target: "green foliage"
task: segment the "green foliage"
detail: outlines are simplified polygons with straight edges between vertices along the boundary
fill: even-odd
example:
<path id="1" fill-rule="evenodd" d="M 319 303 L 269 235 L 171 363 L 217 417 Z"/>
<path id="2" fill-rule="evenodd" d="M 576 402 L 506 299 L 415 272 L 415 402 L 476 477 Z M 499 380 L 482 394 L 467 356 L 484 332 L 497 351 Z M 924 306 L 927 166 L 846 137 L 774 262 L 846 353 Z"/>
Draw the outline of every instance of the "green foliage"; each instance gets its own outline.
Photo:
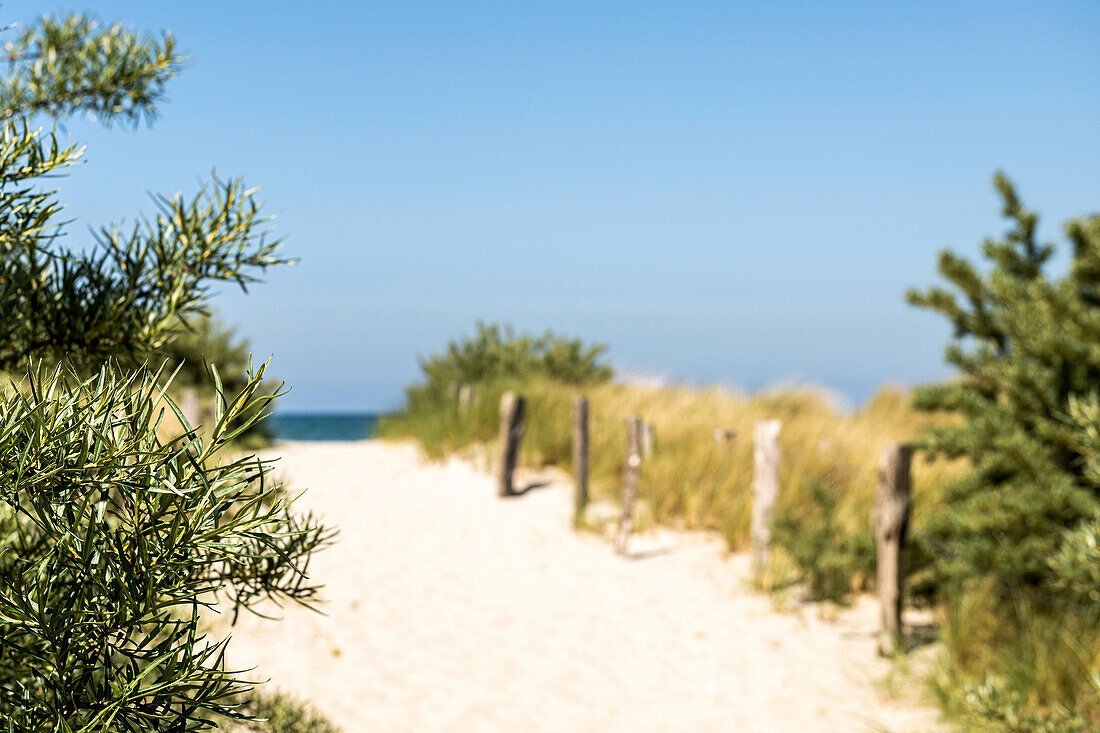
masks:
<path id="1" fill-rule="evenodd" d="M 1029 708 L 1026 703 L 1018 693 L 1007 693 L 1000 689 L 993 680 L 988 680 L 980 686 L 967 688 L 967 701 L 969 705 L 967 725 L 972 728 L 980 726 L 987 730 L 1004 731 L 1008 733 L 1088 733 L 1096 729 L 1084 716 L 1059 705 L 1049 712 L 1037 712 Z"/>
<path id="2" fill-rule="evenodd" d="M 786 503 L 779 507 L 773 520 L 773 540 L 793 561 L 808 584 L 811 595 L 815 599 L 843 602 L 851 592 L 860 588 L 872 577 L 874 569 L 874 545 L 869 530 L 853 533 L 838 516 L 838 492 L 836 488 L 820 480 L 810 480 L 804 485 L 800 502 L 796 504 Z"/>
<path id="3" fill-rule="evenodd" d="M 1094 387 L 1100 380 L 1100 216 L 1069 221 L 1064 230 L 1072 246 L 1069 273 L 1056 277 L 1047 272 L 1055 247 L 1036 241 L 1037 216 L 1023 207 L 1010 183 L 999 174 L 994 180 L 1012 227 L 1001 240 L 985 242 L 986 272 L 947 251 L 940 256 L 939 269 L 958 293 L 939 288 L 908 294 L 911 303 L 940 312 L 954 325 L 955 337 L 945 355 L 961 374 L 955 382 L 919 389 L 915 402 L 920 409 L 956 413 L 963 422 L 929 431 L 922 444 L 939 455 L 967 457 L 971 470 L 945 487 L 939 507 L 918 530 L 923 545 L 935 557 L 931 581 L 949 607 L 943 635 L 955 688 L 994 674 L 999 692 L 978 695 L 972 700 L 982 714 L 1011 730 L 1049 727 L 1058 707 L 1087 708 L 1094 724 L 1100 707 L 1092 681 L 1100 668 L 1100 598 L 1097 594 L 1097 522 L 1100 512 L 1100 409 Z"/>
<path id="4" fill-rule="evenodd" d="M 1058 552 L 1048 560 L 1052 576 L 1049 585 L 1059 598 L 1065 598 L 1069 603 L 1085 607 L 1100 608 L 1100 524 L 1094 521 L 1080 523 L 1077 527 L 1064 532 Z"/>
<path id="5" fill-rule="evenodd" d="M 79 255 L 52 247 L 61 226 L 52 222 L 61 209 L 51 194 L 0 185 L 0 315 L 7 325 L 0 340 L 0 367 L 9 368 L 22 365 L 32 358 L 65 358 L 75 363 L 96 364 L 117 353 L 147 353 L 163 345 L 181 317 L 201 313 L 208 296 L 209 280 L 231 280 L 243 285 L 256 280 L 251 271 L 286 262 L 275 255 L 279 243 L 266 239 L 258 205 L 240 181 L 215 182 L 188 201 L 179 195 L 157 198 L 159 213 L 127 229 L 108 227 L 99 231 L 94 250 Z M 28 144 L 46 159 L 42 175 L 58 170 L 61 153 L 42 152 L 43 135 L 9 121 L 0 130 L 0 161 L 13 146 Z M 26 157 L 13 161 L 16 166 L 26 163 Z M 14 173 L 20 184 L 28 177 Z"/>
<path id="6" fill-rule="evenodd" d="M 947 711 L 967 721 L 997 730 L 1043 730 L 1076 720 L 1088 721 L 1094 731 L 1100 723 L 1100 609 L 1070 605 L 1033 590 L 1015 591 L 990 580 L 967 582 L 944 601 L 944 616 L 940 631 L 945 651 L 944 664 L 933 683 Z"/>
<path id="7" fill-rule="evenodd" d="M 613 375 L 611 367 L 599 361 L 607 348 L 602 345 L 587 346 L 579 339 L 571 339 L 548 332 L 539 338 L 528 334 L 516 335 L 510 326 L 488 325 L 478 322 L 475 336 L 448 343 L 445 353 L 421 360 L 420 365 L 424 375 L 424 382 L 407 390 L 410 400 L 420 399 L 424 394 L 441 395 L 462 384 L 475 384 L 505 379 L 544 378 L 570 385 L 590 384 L 609 381 Z"/>
<path id="8" fill-rule="evenodd" d="M 192 197 L 155 195 L 156 213 L 129 226 L 103 226 L 85 249 L 59 246 L 66 232 L 57 195 L 46 183 L 80 160 L 83 149 L 36 125 L 37 118 L 89 113 L 104 122 L 152 120 L 165 83 L 181 66 L 171 37 L 140 36 L 119 25 L 102 26 L 82 15 L 31 24 L 7 44 L 8 73 L 0 85 L 0 369 L 29 371 L 27 379 L 0 396 L 0 723 L 11 732 L 188 731 L 213 727 L 216 715 L 240 716 L 238 701 L 252 686 L 222 665 L 226 640 L 209 640 L 199 631 L 199 611 L 219 600 L 237 613 L 265 599 L 312 604 L 317 591 L 305 575 L 310 555 L 332 537 L 310 517 L 295 516 L 264 460 L 226 456 L 226 446 L 259 422 L 273 399 L 261 386 L 264 368 L 247 370 L 232 392 L 212 369 L 216 407 L 206 433 L 194 429 L 164 396 L 164 375 L 135 365 L 164 349 L 184 320 L 205 313 L 213 280 L 234 282 L 244 288 L 266 267 L 283 263 L 253 194 L 238 180 L 215 180 Z"/>
<path id="9" fill-rule="evenodd" d="M 194 727 L 211 713 L 234 714 L 230 704 L 247 683 L 221 668 L 225 641 L 204 640 L 198 632 L 199 611 L 224 597 L 236 613 L 264 598 L 311 604 L 317 592 L 302 573 L 310 554 L 332 538 L 313 518 L 293 516 L 279 484 L 269 480 L 270 463 L 251 457 L 233 459 L 221 455 L 226 443 L 259 417 L 270 398 L 259 391 L 264 367 L 253 373 L 240 395 L 221 394 L 210 440 L 194 432 L 170 401 L 166 412 L 159 373 L 138 372 L 121 378 L 109 366 L 87 381 L 59 370 L 0 400 L 0 499 L 10 513 L 4 554 L 0 557 L 0 719 L 19 731 L 172 730 Z M 181 423 L 173 439 L 160 439 L 160 423 L 175 418 Z"/>
<path id="10" fill-rule="evenodd" d="M 150 120 L 155 114 L 155 104 L 162 95 L 165 83 L 176 73 L 183 59 L 175 54 L 173 37 L 167 33 L 160 39 L 136 34 L 118 23 L 105 28 L 95 19 L 82 15 L 71 15 L 64 18 L 43 17 L 38 24 L 22 28 L 14 39 L 4 44 L 4 51 L 10 64 L 10 72 L 0 91 L 0 102 L 4 119 L 42 112 L 57 118 L 80 112 L 91 113 L 106 123 L 122 118 L 136 124 L 144 117 Z"/>
<path id="11" fill-rule="evenodd" d="M 153 196 L 157 212 L 128 226 L 100 227 L 89 250 L 79 251 L 57 246 L 65 231 L 55 191 L 41 185 L 81 159 L 83 148 L 60 142 L 56 134 L 30 124 L 36 115 L 64 116 L 84 110 L 105 120 L 150 118 L 166 82 L 181 65 L 170 36 L 159 39 L 141 37 L 116 24 L 105 29 L 82 15 L 60 20 L 46 18 L 22 31 L 8 46 L 9 73 L 0 83 L 0 317 L 6 325 L 0 340 L 0 368 L 20 367 L 32 358 L 65 359 L 94 366 L 110 356 L 160 347 L 180 317 L 202 311 L 210 281 L 229 280 L 244 286 L 256 280 L 255 271 L 286 262 L 277 255 L 279 243 L 267 237 L 266 222 L 252 193 L 238 180 L 214 181 L 193 196 Z"/>
<path id="12" fill-rule="evenodd" d="M 156 362 L 167 359 L 164 371 L 176 374 L 172 383 L 174 393 L 186 388 L 195 390 L 201 397 L 204 404 L 213 404 L 210 368 L 214 368 L 220 376 L 224 390 L 231 393 L 239 392 L 246 387 L 251 359 L 251 350 L 248 340 L 240 337 L 231 329 L 223 326 L 208 315 L 189 319 L 149 360 Z M 269 444 L 273 435 L 267 420 L 254 423 L 239 437 L 247 446 L 261 446 Z M 275 385 L 265 385 L 265 391 L 272 392 Z"/>
<path id="13" fill-rule="evenodd" d="M 923 446 L 942 455 L 968 458 L 972 470 L 945 489 L 943 508 L 922 527 L 926 538 L 939 555 L 938 572 L 942 582 L 989 574 L 1008 587 L 1040 586 L 1052 580 L 1048 559 L 1058 552 L 1065 528 L 1100 515 L 1100 483 L 1086 470 L 1090 454 L 1082 449 L 1082 429 L 1065 418 L 1077 396 L 1087 394 L 1100 380 L 1100 216 L 1072 221 L 1065 228 L 1074 249 L 1069 274 L 1053 279 L 1045 272 L 1054 246 L 1036 242 L 1037 215 L 1023 208 L 1009 182 L 999 175 L 994 179 L 1013 227 L 1001 241 L 987 241 L 983 249 L 990 266 L 988 274 L 947 251 L 940 256 L 939 269 L 962 296 L 940 288 L 908 294 L 911 303 L 940 312 L 954 325 L 956 338 L 946 351 L 946 359 L 961 372 L 958 381 L 919 389 L 915 403 L 920 409 L 955 412 L 964 422 L 927 432 Z"/>
<path id="14" fill-rule="evenodd" d="M 169 369 L 175 372 L 173 383 L 176 387 L 208 387 L 210 380 L 207 364 L 215 365 L 224 385 L 227 390 L 239 389 L 246 382 L 251 350 L 247 339 L 240 338 L 233 329 L 225 327 L 215 319 L 207 316 L 202 316 L 187 320 L 158 352 L 155 356 L 166 358 Z"/>
<path id="15" fill-rule="evenodd" d="M 507 388 L 531 383 L 571 388 L 607 383 L 613 375 L 612 368 L 599 360 L 607 348 L 602 345 L 586 346 L 581 340 L 562 337 L 549 332 L 537 338 L 528 334 L 516 335 L 509 326 L 488 325 L 478 322 L 475 336 L 449 343 L 445 352 L 420 361 L 424 380 L 406 388 L 406 407 L 397 414 L 385 416 L 378 425 L 378 434 L 392 436 L 415 435 L 429 452 L 438 455 L 460 446 L 489 439 L 497 429 L 499 397 Z M 459 389 L 464 386 L 476 386 L 470 405 L 459 405 Z M 564 448 L 551 451 L 555 457 L 568 455 L 568 432 L 561 443 Z"/>

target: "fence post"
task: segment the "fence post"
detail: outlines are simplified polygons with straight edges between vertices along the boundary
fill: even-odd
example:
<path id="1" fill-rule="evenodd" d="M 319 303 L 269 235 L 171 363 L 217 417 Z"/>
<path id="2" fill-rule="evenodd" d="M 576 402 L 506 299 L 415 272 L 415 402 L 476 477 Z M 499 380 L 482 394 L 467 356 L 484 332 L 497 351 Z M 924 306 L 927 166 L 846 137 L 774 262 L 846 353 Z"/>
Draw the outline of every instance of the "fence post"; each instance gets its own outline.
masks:
<path id="1" fill-rule="evenodd" d="M 574 400 L 573 451 L 573 459 L 575 483 L 575 499 L 574 526 L 579 527 L 583 523 L 585 511 L 588 503 L 589 460 L 589 403 L 587 398 L 580 396 Z"/>
<path id="2" fill-rule="evenodd" d="M 647 420 L 642 423 L 641 444 L 641 455 L 643 459 L 648 459 L 652 454 L 654 450 L 656 441 L 654 424 Z"/>
<path id="3" fill-rule="evenodd" d="M 713 438 L 716 443 L 723 444 L 732 444 L 737 436 L 736 432 L 730 429 L 724 428 L 715 428 L 713 432 Z"/>
<path id="4" fill-rule="evenodd" d="M 468 412 L 470 406 L 473 401 L 475 388 L 470 385 L 463 384 L 458 387 L 457 397 L 459 414 L 462 415 Z"/>
<path id="5" fill-rule="evenodd" d="M 182 392 L 180 396 L 179 407 L 190 427 L 193 430 L 197 429 L 202 421 L 202 408 L 196 390 L 191 387 L 187 387 Z"/>
<path id="6" fill-rule="evenodd" d="M 638 416 L 632 415 L 626 419 L 626 444 L 624 472 L 621 503 L 621 513 L 617 546 L 618 552 L 623 555 L 627 554 L 630 535 L 633 529 L 635 504 L 637 496 L 641 463 L 641 435 L 642 431 L 641 420 Z"/>
<path id="7" fill-rule="evenodd" d="M 872 524 L 875 534 L 877 590 L 881 607 L 882 626 L 879 638 L 879 653 L 885 657 L 903 648 L 904 642 L 901 621 L 905 564 L 905 546 L 907 538 L 911 500 L 911 477 L 910 473 L 913 450 L 912 446 L 906 444 L 888 443 L 883 451 L 880 466 L 878 488 L 872 512 Z"/>
<path id="8" fill-rule="evenodd" d="M 779 489 L 779 470 L 781 452 L 778 440 L 782 422 L 778 420 L 768 420 L 756 423 L 754 430 L 754 473 L 752 485 L 752 507 L 751 540 L 753 553 L 752 562 L 753 579 L 758 586 L 762 585 L 770 561 L 771 523 Z"/>
<path id="9" fill-rule="evenodd" d="M 501 397 L 500 410 L 500 433 L 501 455 L 498 478 L 498 496 L 507 497 L 515 494 L 513 478 L 517 460 L 520 440 L 522 436 L 525 407 L 525 398 L 513 392 L 507 392 Z"/>

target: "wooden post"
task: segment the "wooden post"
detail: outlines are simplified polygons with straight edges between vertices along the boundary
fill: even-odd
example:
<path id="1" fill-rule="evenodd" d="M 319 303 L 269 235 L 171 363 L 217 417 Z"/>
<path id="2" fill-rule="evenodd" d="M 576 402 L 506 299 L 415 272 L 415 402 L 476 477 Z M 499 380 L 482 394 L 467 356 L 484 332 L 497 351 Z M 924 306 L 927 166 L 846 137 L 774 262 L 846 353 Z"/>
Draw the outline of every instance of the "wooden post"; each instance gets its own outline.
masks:
<path id="1" fill-rule="evenodd" d="M 574 403 L 573 450 L 573 461 L 575 481 L 575 499 L 574 526 L 578 527 L 583 524 L 585 512 L 588 502 L 589 460 L 589 403 L 586 397 L 577 397 Z"/>
<path id="2" fill-rule="evenodd" d="M 500 405 L 500 431 L 501 453 L 499 471 L 498 495 L 506 498 L 515 494 L 513 478 L 518 456 L 520 440 L 522 436 L 525 407 L 525 398 L 512 392 L 506 392 L 502 397 Z"/>
<path id="3" fill-rule="evenodd" d="M 771 521 L 779 490 L 779 469 L 781 454 L 778 440 L 781 427 L 780 420 L 769 420 L 756 423 L 754 430 L 754 475 L 752 485 L 752 509 L 751 540 L 753 553 L 752 564 L 754 583 L 762 585 L 770 561 Z"/>
<path id="4" fill-rule="evenodd" d="M 641 445 L 641 455 L 643 459 L 648 459 L 652 454 L 655 447 L 655 428 L 653 423 L 649 421 L 642 422 Z"/>
<path id="5" fill-rule="evenodd" d="M 634 512 L 638 489 L 640 469 L 642 461 L 641 454 L 641 435 L 642 431 L 641 420 L 638 416 L 629 416 L 626 421 L 626 445 L 621 503 L 621 514 L 617 547 L 619 554 L 627 555 L 630 535 L 633 531 L 634 519 Z"/>
<path id="6" fill-rule="evenodd" d="M 910 472 L 913 452 L 912 445 L 890 443 L 885 448 L 881 458 L 878 489 L 872 512 L 872 520 L 876 549 L 877 590 L 881 607 L 882 626 L 879 638 L 879 653 L 885 657 L 904 648 L 903 630 L 901 622 L 905 565 L 905 553 L 911 501 L 911 479 Z"/>
<path id="7" fill-rule="evenodd" d="M 458 387 L 458 411 L 461 416 L 467 413 L 472 402 L 475 388 L 470 385 L 463 384 Z"/>
<path id="8" fill-rule="evenodd" d="M 195 388 L 188 387 L 183 390 L 180 397 L 179 407 L 191 429 L 197 429 L 202 421 L 202 408 Z"/>
<path id="9" fill-rule="evenodd" d="M 737 434 L 732 430 L 724 428 L 715 428 L 713 432 L 713 437 L 715 442 L 721 444 L 730 444 L 734 442 Z"/>

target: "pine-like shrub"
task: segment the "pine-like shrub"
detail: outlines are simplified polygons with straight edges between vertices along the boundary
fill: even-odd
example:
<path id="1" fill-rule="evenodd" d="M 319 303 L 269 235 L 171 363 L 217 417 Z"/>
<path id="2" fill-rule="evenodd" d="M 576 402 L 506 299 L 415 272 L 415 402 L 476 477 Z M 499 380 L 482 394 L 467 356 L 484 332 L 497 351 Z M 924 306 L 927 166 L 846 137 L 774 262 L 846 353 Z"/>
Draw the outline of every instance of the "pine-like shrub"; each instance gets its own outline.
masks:
<path id="1" fill-rule="evenodd" d="M 957 380 L 917 390 L 915 404 L 919 409 L 954 413 L 962 421 L 926 430 L 921 445 L 933 454 L 967 458 L 968 471 L 942 488 L 936 507 L 917 528 L 918 545 L 932 559 L 929 581 L 946 611 L 942 632 L 949 661 L 943 687 L 949 700 L 964 684 L 992 680 L 984 695 L 971 695 L 969 712 L 1011 730 L 1058 729 L 1057 725 L 1100 724 L 1100 604 L 1096 593 L 1097 525 L 1100 514 L 1100 413 L 1094 389 L 1100 382 L 1100 215 L 1076 219 L 1064 226 L 1071 247 L 1068 272 L 1050 272 L 1054 246 L 1037 240 L 1038 217 L 1021 204 L 1011 184 L 1000 174 L 994 180 L 1012 227 L 1002 239 L 985 241 L 983 251 L 988 265 L 982 269 L 947 251 L 940 255 L 939 271 L 955 288 L 908 293 L 911 303 L 942 313 L 955 329 L 945 357 L 959 372 Z"/>
<path id="2" fill-rule="evenodd" d="M 939 288 L 909 293 L 910 303 L 942 313 L 953 325 L 955 338 L 946 351 L 946 358 L 960 373 L 955 381 L 918 389 L 914 402 L 920 410 L 956 412 L 963 422 L 926 431 L 922 446 L 936 454 L 969 459 L 970 471 L 943 489 L 942 508 L 925 522 L 921 534 L 938 558 L 937 567 L 941 582 L 991 574 L 1006 588 L 1041 587 L 1051 580 L 1050 558 L 1058 552 L 1066 528 L 1100 516 L 1100 484 L 1086 469 L 1090 458 L 1081 441 L 1081 426 L 1067 419 L 1072 401 L 1100 385 L 1100 216 L 1069 221 L 1065 229 L 1072 248 L 1069 272 L 1060 276 L 1047 272 L 1054 246 L 1036 241 L 1037 215 L 1023 207 L 1010 183 L 999 174 L 994 180 L 1003 201 L 1003 214 L 1014 224 L 1003 239 L 986 241 L 983 250 L 989 266 L 986 272 L 948 251 L 940 255 L 939 270 L 957 292 Z"/>

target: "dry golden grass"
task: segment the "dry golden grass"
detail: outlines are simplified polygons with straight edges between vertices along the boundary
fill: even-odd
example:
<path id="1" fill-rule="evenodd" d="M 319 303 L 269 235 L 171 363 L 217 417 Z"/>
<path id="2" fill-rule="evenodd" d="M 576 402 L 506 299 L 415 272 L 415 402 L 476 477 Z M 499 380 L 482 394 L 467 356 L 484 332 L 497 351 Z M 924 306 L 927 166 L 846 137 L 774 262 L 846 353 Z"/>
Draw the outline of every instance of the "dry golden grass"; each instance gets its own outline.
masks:
<path id="1" fill-rule="evenodd" d="M 451 404 L 419 406 L 383 420 L 379 429 L 383 437 L 415 437 L 434 455 L 495 439 L 499 396 L 506 389 L 514 389 L 528 397 L 528 414 L 520 461 L 526 465 L 571 467 L 572 402 L 581 393 L 590 399 L 592 492 L 595 497 L 616 495 L 621 477 L 627 416 L 636 414 L 655 424 L 655 452 L 643 464 L 640 495 L 659 522 L 721 531 L 732 550 L 744 547 L 748 539 L 752 469 L 752 434 L 754 423 L 767 419 L 782 420 L 781 503 L 799 503 L 806 482 L 813 479 L 827 482 L 842 491 L 838 514 L 852 531 L 866 531 L 881 451 L 887 441 L 914 439 L 922 427 L 947 419 L 914 411 L 904 390 L 885 388 L 859 410 L 846 412 L 823 390 L 807 388 L 741 395 L 720 388 L 650 387 L 610 384 L 578 388 L 537 380 L 518 383 L 502 383 L 482 388 L 479 402 L 463 415 Z M 961 470 L 961 464 L 918 458 L 914 466 L 914 510 L 916 521 L 936 503 L 937 487 Z M 715 431 L 730 431 L 732 440 L 716 439 Z"/>

